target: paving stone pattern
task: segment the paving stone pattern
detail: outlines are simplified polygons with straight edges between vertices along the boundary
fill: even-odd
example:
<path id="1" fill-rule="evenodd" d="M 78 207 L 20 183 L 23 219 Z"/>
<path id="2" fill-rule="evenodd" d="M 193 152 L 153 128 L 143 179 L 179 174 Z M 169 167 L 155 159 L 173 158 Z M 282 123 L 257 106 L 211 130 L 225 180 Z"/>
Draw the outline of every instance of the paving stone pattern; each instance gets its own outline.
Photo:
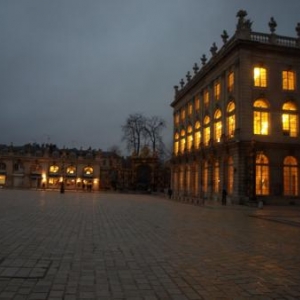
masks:
<path id="1" fill-rule="evenodd" d="M 295 221 L 300 214 L 299 208 L 285 214 L 285 208 L 271 210 L 266 207 L 262 210 L 240 206 L 225 206 L 215 205 L 195 206 L 168 200 L 162 197 L 143 195 L 86 193 L 31 191 L 0 190 L 0 299 L 30 300 L 57 299 L 150 300 L 244 299 L 300 299 L 300 228 Z M 279 221 L 289 217 L 294 218 L 292 223 Z"/>

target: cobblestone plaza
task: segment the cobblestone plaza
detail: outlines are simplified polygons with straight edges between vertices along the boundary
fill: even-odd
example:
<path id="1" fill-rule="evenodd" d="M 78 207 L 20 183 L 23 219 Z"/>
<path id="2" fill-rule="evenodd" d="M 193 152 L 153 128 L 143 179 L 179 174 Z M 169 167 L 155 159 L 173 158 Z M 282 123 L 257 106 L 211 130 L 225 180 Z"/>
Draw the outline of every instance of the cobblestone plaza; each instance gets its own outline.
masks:
<path id="1" fill-rule="evenodd" d="M 212 205 L 198 206 L 185 204 L 150 195 L 111 194 L 70 192 L 63 194 L 56 192 L 42 191 L 0 190 L 0 299 L 56 299 L 151 300 L 242 299 L 300 299 L 300 211 L 298 207 L 278 207 L 266 206 L 262 209 L 235 205 Z"/>

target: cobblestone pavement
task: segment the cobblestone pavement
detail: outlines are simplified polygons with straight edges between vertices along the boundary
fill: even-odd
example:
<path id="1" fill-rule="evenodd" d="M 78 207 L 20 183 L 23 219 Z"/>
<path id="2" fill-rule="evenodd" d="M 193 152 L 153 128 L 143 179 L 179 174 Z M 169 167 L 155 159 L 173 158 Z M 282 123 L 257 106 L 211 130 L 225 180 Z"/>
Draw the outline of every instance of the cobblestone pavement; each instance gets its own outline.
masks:
<path id="1" fill-rule="evenodd" d="M 104 194 L 98 193 L 65 193 L 38 191 L 22 191 L 0 190 L 0 299 L 30 299 L 34 300 L 51 299 L 155 300 L 238 299 L 300 299 L 300 235 L 299 208 L 266 208 L 260 209 L 241 206 L 225 206 L 213 205 L 197 206 L 180 203 L 149 195 Z"/>

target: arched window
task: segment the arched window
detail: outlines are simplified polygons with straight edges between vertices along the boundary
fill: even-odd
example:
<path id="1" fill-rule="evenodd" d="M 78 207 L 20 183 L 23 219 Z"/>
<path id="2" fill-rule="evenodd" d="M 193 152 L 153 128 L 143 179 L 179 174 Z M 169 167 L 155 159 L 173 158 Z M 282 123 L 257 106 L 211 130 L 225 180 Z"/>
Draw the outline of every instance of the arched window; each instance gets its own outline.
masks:
<path id="1" fill-rule="evenodd" d="M 226 127 L 226 132 L 227 136 L 231 138 L 234 137 L 235 129 L 235 103 L 231 101 L 227 106 L 227 110 Z"/>
<path id="2" fill-rule="evenodd" d="M 200 147 L 201 138 L 200 123 L 199 121 L 196 121 L 194 128 L 194 145 L 195 149 L 199 149 Z"/>
<path id="3" fill-rule="evenodd" d="M 76 167 L 74 166 L 70 166 L 68 167 L 67 168 L 66 173 L 69 175 L 76 175 Z"/>
<path id="4" fill-rule="evenodd" d="M 49 173 L 56 174 L 59 172 L 59 166 L 55 165 L 51 165 L 49 168 Z"/>
<path id="5" fill-rule="evenodd" d="M 184 153 L 186 145 L 186 142 L 185 131 L 183 128 L 180 133 L 180 152 L 183 153 Z"/>
<path id="6" fill-rule="evenodd" d="M 269 195 L 269 162 L 267 157 L 263 154 L 260 154 L 256 155 L 256 194 L 259 195 Z"/>
<path id="7" fill-rule="evenodd" d="M 257 87 L 267 87 L 267 69 L 262 67 L 255 67 L 253 71 L 254 86 Z"/>
<path id="8" fill-rule="evenodd" d="M 233 192 L 234 173 L 233 159 L 231 156 L 228 158 L 227 167 L 228 165 L 227 174 L 228 172 L 227 181 L 227 188 L 228 194 L 232 194 Z"/>
<path id="9" fill-rule="evenodd" d="M 222 114 L 220 109 L 217 109 L 214 115 L 214 138 L 216 142 L 220 142 L 221 141 L 222 129 L 222 119 L 221 121 Z"/>
<path id="10" fill-rule="evenodd" d="M 204 119 L 203 124 L 204 122 L 203 135 L 203 143 L 206 147 L 209 143 L 210 137 L 210 120 L 209 116 L 206 116 Z"/>
<path id="11" fill-rule="evenodd" d="M 269 117 L 270 113 L 269 112 L 269 105 L 266 100 L 262 99 L 259 99 L 254 102 L 253 107 L 253 126 L 254 134 L 263 135 L 268 135 L 269 133 L 269 121 L 270 123 Z"/>
<path id="12" fill-rule="evenodd" d="M 298 167 L 297 159 L 295 157 L 291 156 L 287 156 L 284 160 L 283 172 L 284 184 L 284 195 L 287 196 L 297 196 L 299 195 L 298 190 L 299 182 Z"/>
<path id="13" fill-rule="evenodd" d="M 289 102 L 284 103 L 282 107 L 282 127 L 283 133 L 285 136 L 296 137 L 298 136 L 298 116 L 297 109 L 296 105 L 291 101 L 287 101 Z"/>
<path id="14" fill-rule="evenodd" d="M 88 166 L 86 167 L 85 167 L 83 171 L 84 173 L 84 175 L 88 176 L 92 176 L 94 171 L 92 167 Z"/>
<path id="15" fill-rule="evenodd" d="M 179 134 L 176 132 L 174 136 L 174 154 L 177 155 L 178 155 L 179 149 Z"/>
<path id="16" fill-rule="evenodd" d="M 193 129 L 191 125 L 189 125 L 187 129 L 188 134 L 187 137 L 187 150 L 190 151 L 192 150 L 193 142 Z"/>

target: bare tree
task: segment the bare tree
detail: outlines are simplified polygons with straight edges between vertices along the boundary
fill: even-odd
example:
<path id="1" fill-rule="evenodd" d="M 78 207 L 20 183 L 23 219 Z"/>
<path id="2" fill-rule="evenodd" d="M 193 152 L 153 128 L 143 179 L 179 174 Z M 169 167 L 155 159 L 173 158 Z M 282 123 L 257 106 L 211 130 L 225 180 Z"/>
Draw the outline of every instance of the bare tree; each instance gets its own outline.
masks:
<path id="1" fill-rule="evenodd" d="M 143 132 L 145 139 L 150 142 L 152 150 L 153 153 L 157 152 L 163 145 L 161 134 L 162 130 L 166 127 L 165 121 L 161 118 L 157 116 L 152 116 L 154 117 L 147 118 L 145 124 Z"/>
<path id="2" fill-rule="evenodd" d="M 126 121 L 126 124 L 122 126 L 123 135 L 122 140 L 127 142 L 127 148 L 129 151 L 133 151 L 136 155 L 139 155 L 142 144 L 142 142 L 144 135 L 143 136 L 146 120 L 146 119 L 143 115 L 139 113 L 134 113 L 136 114 L 131 114 Z"/>

